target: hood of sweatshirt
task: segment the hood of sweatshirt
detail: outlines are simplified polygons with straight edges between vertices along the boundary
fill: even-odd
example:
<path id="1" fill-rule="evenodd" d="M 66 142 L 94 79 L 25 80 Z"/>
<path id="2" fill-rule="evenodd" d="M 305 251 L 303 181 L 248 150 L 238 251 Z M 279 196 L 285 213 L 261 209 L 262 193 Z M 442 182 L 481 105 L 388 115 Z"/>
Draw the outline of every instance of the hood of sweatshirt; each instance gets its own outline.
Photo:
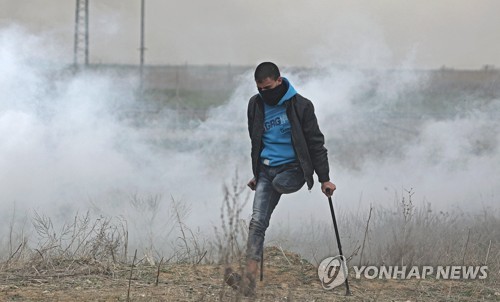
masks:
<path id="1" fill-rule="evenodd" d="M 283 81 L 283 85 L 285 85 L 289 88 L 287 88 L 287 92 L 285 94 L 280 100 L 277 105 L 282 105 L 282 104 L 290 99 L 297 94 L 297 92 L 293 86 L 291 84 L 287 78 L 283 77 L 282 76 Z"/>

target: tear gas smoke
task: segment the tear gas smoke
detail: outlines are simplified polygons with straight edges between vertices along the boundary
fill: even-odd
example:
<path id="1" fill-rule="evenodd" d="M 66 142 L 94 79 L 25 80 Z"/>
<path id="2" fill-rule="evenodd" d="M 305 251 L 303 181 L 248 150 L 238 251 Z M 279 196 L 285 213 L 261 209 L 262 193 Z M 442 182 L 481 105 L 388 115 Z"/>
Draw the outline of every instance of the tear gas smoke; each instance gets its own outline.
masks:
<path id="1" fill-rule="evenodd" d="M 0 213 L 2 221 L 8 222 L 14 210 L 29 216 L 35 210 L 61 220 L 66 219 L 77 211 L 84 212 L 93 209 L 104 215 L 123 216 L 135 226 L 135 237 L 140 238 L 145 214 L 129 203 L 131 196 L 161 196 L 163 202 L 172 198 L 188 203 L 188 224 L 204 227 L 218 224 L 223 182 L 229 182 L 237 170 L 242 184 L 251 178 L 249 153 L 250 145 L 246 128 L 246 102 L 256 91 L 251 70 L 240 76 L 239 83 L 230 99 L 222 105 L 211 110 L 205 121 L 190 120 L 173 110 L 166 109 L 152 116 L 141 114 L 142 103 L 134 98 L 138 80 L 135 76 L 123 77 L 109 72 L 91 71 L 74 74 L 57 61 L 60 55 L 50 39 L 37 38 L 17 27 L 0 30 L 0 174 L 1 194 Z M 365 207 L 369 204 L 386 205 L 394 202 L 394 195 L 404 189 L 414 188 L 416 202 L 431 202 L 434 207 L 443 208 L 455 206 L 474 211 L 484 206 L 497 206 L 500 193 L 499 100 L 463 95 L 451 95 L 440 100 L 429 100 L 425 94 L 432 82 L 432 73 L 411 70 L 395 71 L 350 69 L 333 66 L 302 72 L 284 68 L 283 72 L 300 93 L 313 101 L 322 131 L 325 135 L 330 158 L 331 178 L 339 186 L 333 201 L 342 209 Z M 304 188 L 296 194 L 283 197 L 273 219 L 273 225 L 288 221 L 290 226 L 299 225 L 305 219 L 328 220 L 326 200 L 316 183 L 311 193 Z M 165 205 L 161 202 L 157 210 L 158 221 L 151 226 L 161 233 L 166 223 L 164 219 Z M 0 230 L 3 238 L 8 227 L 5 223 Z M 245 215 L 250 215 L 251 203 L 247 203 Z M 137 112 L 125 118 L 125 112 Z"/>

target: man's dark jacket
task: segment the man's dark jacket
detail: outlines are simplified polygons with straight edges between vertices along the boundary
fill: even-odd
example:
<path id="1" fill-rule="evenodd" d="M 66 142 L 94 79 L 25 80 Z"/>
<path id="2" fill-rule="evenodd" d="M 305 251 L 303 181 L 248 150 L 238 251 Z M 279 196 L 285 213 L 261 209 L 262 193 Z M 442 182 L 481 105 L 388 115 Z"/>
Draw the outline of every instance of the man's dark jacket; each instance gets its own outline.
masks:
<path id="1" fill-rule="evenodd" d="M 320 131 L 312 102 L 297 93 L 294 97 L 285 102 L 287 116 L 291 125 L 292 143 L 299 162 L 304 173 L 304 175 L 309 191 L 313 186 L 313 174 L 315 170 L 320 182 L 329 181 L 329 167 L 327 154 L 327 150 L 324 146 L 324 137 L 321 131 Z M 258 178 L 259 165 L 261 164 L 260 155 L 263 148 L 263 144 L 262 139 L 264 131 L 264 106 L 261 98 L 258 94 L 249 99 L 248 110 L 248 128 L 251 140 L 251 148 L 252 168 L 255 179 Z"/>

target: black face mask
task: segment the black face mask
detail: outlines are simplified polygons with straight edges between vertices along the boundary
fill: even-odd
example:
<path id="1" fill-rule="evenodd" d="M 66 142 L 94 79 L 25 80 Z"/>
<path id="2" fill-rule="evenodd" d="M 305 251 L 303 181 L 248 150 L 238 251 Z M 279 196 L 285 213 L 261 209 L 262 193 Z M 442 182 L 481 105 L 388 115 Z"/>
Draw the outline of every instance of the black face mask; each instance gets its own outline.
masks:
<path id="1" fill-rule="evenodd" d="M 273 106 L 277 105 L 280 100 L 286 93 L 287 89 L 286 85 L 283 84 L 285 83 L 282 83 L 274 88 L 270 89 L 263 90 L 259 89 L 259 92 L 262 99 L 267 105 Z"/>

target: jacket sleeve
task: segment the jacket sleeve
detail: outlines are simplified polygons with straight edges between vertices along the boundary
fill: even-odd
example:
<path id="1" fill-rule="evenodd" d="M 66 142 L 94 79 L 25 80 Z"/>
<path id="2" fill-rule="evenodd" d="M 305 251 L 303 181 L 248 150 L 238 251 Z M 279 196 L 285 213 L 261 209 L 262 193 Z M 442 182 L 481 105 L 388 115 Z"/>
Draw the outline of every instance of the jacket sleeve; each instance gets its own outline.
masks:
<path id="1" fill-rule="evenodd" d="M 324 136 L 320 130 L 315 113 L 314 106 L 311 101 L 307 100 L 304 108 L 302 122 L 302 128 L 307 143 L 308 149 L 315 172 L 318 176 L 318 180 L 321 182 L 329 181 L 329 167 L 327 150 L 324 145 L 325 143 Z"/>
<path id="2" fill-rule="evenodd" d="M 255 99 L 255 97 L 252 97 L 249 101 L 247 111 L 248 130 L 250 138 L 252 138 L 253 125 L 254 117 L 254 109 L 255 103 L 254 105 Z"/>

